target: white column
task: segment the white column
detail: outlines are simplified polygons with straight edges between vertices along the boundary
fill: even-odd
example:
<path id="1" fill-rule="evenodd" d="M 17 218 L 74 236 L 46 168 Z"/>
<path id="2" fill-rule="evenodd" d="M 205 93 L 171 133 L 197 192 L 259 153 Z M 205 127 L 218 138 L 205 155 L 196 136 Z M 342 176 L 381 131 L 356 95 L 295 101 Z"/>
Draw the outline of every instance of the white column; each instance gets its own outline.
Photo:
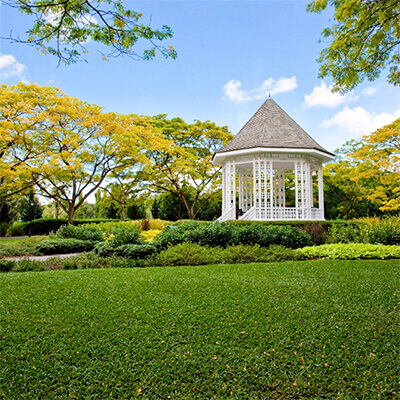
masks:
<path id="1" fill-rule="evenodd" d="M 323 219 L 324 219 L 324 201 L 323 182 L 323 170 L 322 166 L 319 166 L 318 169 L 318 199 L 320 214 L 320 218 Z"/>
<path id="2" fill-rule="evenodd" d="M 253 199 L 254 205 L 256 209 L 256 220 L 260 219 L 260 202 L 259 183 L 260 185 L 259 166 L 260 166 L 259 159 L 254 159 L 253 162 Z"/>
<path id="3" fill-rule="evenodd" d="M 314 166 L 312 165 L 310 165 L 309 172 L 309 207 L 312 208 L 313 208 L 314 204 L 313 191 L 313 174 Z"/>
<path id="4" fill-rule="evenodd" d="M 239 183 L 239 209 L 243 211 L 245 208 L 245 195 L 246 189 L 245 176 L 244 171 L 240 169 L 239 171 L 238 169 Z"/>
<path id="5" fill-rule="evenodd" d="M 226 184 L 227 186 L 226 177 L 226 164 L 222 169 L 222 213 L 223 215 L 226 210 Z"/>
<path id="6" fill-rule="evenodd" d="M 303 219 L 309 220 L 311 218 L 310 199 L 310 180 L 309 182 L 310 174 L 310 165 L 308 162 L 304 162 L 303 165 L 303 174 L 302 178 L 303 182 Z"/>
<path id="7" fill-rule="evenodd" d="M 269 198 L 270 202 L 270 218 L 272 219 L 276 218 L 274 216 L 274 206 L 275 190 L 274 186 L 273 167 L 273 160 L 269 161 L 269 169 L 270 189 L 270 194 Z"/>

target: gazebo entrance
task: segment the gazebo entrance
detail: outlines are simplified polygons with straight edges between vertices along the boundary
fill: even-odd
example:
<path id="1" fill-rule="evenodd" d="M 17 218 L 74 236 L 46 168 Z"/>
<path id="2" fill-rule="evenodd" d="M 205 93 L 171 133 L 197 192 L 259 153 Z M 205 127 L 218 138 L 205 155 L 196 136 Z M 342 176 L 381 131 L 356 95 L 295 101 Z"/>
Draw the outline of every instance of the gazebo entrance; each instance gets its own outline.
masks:
<path id="1" fill-rule="evenodd" d="M 322 163 L 332 160 L 334 156 L 319 145 L 276 104 L 271 98 L 267 100 L 236 136 L 226 145 L 214 154 L 213 163 L 222 166 L 222 214 L 218 221 L 222 221 L 239 219 L 246 220 L 324 220 L 324 214 Z"/>
<path id="2" fill-rule="evenodd" d="M 292 161 L 288 155 L 270 155 L 257 155 L 251 160 L 243 157 L 227 161 L 222 170 L 223 189 L 222 196 L 222 214 L 218 221 L 237 219 L 248 220 L 324 220 L 323 199 L 322 166 L 315 160 L 300 158 Z M 314 200 L 314 185 L 318 188 L 317 198 Z M 289 205 L 288 196 L 294 204 Z M 291 176 L 290 183 L 286 178 Z"/>

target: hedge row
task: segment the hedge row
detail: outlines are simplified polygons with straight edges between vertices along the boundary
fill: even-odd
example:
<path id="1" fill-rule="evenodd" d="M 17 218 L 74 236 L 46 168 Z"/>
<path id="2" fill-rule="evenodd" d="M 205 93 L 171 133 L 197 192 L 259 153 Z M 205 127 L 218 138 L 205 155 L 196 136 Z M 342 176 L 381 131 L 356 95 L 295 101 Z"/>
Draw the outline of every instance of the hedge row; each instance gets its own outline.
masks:
<path id="1" fill-rule="evenodd" d="M 233 222 L 210 224 L 191 222 L 186 223 L 171 227 L 166 229 L 157 236 L 154 243 L 161 249 L 165 249 L 171 246 L 184 243 L 193 243 L 202 246 L 219 247 L 223 247 L 238 245 L 258 245 L 262 247 L 267 247 L 271 245 L 280 245 L 289 248 L 296 248 L 313 245 L 311 236 L 296 227 L 279 225 L 262 225 L 254 223 L 241 225 Z"/>
<path id="2" fill-rule="evenodd" d="M 8 233 L 12 236 L 37 235 L 47 235 L 51 232 L 56 232 L 62 225 L 67 225 L 68 221 L 67 219 L 59 218 L 47 218 L 45 219 L 39 219 L 33 220 L 29 222 L 16 222 L 8 229 Z M 116 220 L 108 219 L 78 219 L 73 222 L 74 225 L 91 224 L 96 224 L 106 222 L 116 222 Z"/>
<path id="3" fill-rule="evenodd" d="M 85 253 L 66 259 L 54 258 L 42 261 L 29 260 L 25 259 L 17 262 L 0 260 L 0 272 L 7 272 L 40 271 L 48 269 L 112 268 L 129 268 L 155 266 L 222 264 L 261 262 L 294 261 L 313 259 L 338 259 L 345 260 L 368 259 L 400 259 L 400 246 L 393 246 L 362 244 L 333 244 L 303 248 L 297 250 L 285 248 L 281 246 L 272 246 L 265 248 L 258 246 L 231 246 L 224 248 L 216 247 L 212 248 L 190 243 L 181 244 L 168 248 L 157 255 L 155 246 L 146 244 L 142 245 L 123 245 L 104 256 L 100 255 L 100 245 L 105 243 L 100 243 L 96 246 L 97 254 Z"/>

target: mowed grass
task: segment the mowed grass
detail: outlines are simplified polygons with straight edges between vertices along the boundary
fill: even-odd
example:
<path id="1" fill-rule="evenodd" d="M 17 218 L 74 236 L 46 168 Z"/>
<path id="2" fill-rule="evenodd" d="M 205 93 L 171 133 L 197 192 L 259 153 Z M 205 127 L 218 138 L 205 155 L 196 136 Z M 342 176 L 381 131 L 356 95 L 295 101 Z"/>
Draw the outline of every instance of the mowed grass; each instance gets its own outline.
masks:
<path id="1" fill-rule="evenodd" d="M 6 399 L 129 399 L 133 398 L 152 399 L 399 399 L 400 320 L 399 316 L 400 274 L 399 261 L 319 261 L 191 267 L 54 271 L 35 273 L 10 273 L 1 275 L 1 396 Z"/>

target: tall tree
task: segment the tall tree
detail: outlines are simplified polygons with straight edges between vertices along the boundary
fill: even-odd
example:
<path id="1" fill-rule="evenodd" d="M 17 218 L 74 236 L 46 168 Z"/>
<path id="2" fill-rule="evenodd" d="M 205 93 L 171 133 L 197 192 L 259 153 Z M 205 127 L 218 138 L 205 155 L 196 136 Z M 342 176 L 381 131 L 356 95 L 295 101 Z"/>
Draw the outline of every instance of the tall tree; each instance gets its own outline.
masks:
<path id="1" fill-rule="evenodd" d="M 43 128 L 41 121 L 46 116 L 37 117 L 43 113 L 41 107 L 49 106 L 48 100 L 44 93 L 46 90 L 33 85 L 27 90 L 25 85 L 20 84 L 12 88 L 5 85 L 1 85 L 0 90 L 0 211 L 2 206 L 7 199 L 28 189 L 33 185 L 31 175 L 24 164 L 40 155 L 40 150 L 36 145 L 36 140 L 40 140 Z"/>
<path id="2" fill-rule="evenodd" d="M 83 0 L 65 0 L 61 1 L 49 0 L 1 0 L 2 4 L 18 9 L 21 13 L 33 17 L 33 26 L 26 32 L 27 37 L 23 39 L 13 37 L 3 38 L 33 46 L 44 53 L 56 56 L 60 63 L 70 64 L 80 60 L 88 51 L 86 45 L 90 40 L 108 46 L 108 52 L 102 58 L 121 56 L 127 56 L 137 60 L 141 59 L 148 60 L 154 58 L 157 51 L 165 57 L 176 58 L 177 54 L 172 46 L 165 47 L 160 43 L 173 36 L 172 29 L 164 24 L 161 29 L 153 29 L 150 23 L 143 23 L 143 14 L 124 7 L 123 0 L 97 0 L 93 1 Z M 150 47 L 140 52 L 136 51 L 136 44 L 146 41 L 150 43 Z"/>
<path id="3" fill-rule="evenodd" d="M 120 206 L 121 210 L 120 217 L 121 221 L 125 221 L 126 215 L 126 205 L 129 197 L 138 193 L 143 190 L 140 184 L 143 180 L 141 170 L 144 165 L 131 165 L 123 166 L 126 168 L 112 171 L 109 177 L 110 183 L 103 188 L 114 201 Z"/>
<path id="4" fill-rule="evenodd" d="M 42 195 L 56 201 L 67 214 L 69 225 L 73 222 L 75 211 L 86 201 L 90 194 L 96 191 L 110 173 L 132 163 L 145 160 L 144 149 L 158 140 L 144 118 L 135 116 L 124 116 L 111 113 L 105 114 L 100 107 L 82 102 L 64 95 L 60 90 L 52 88 L 41 88 L 35 85 L 21 85 L 3 89 L 8 91 L 27 92 L 34 90 L 35 96 L 32 113 L 36 123 L 29 126 L 23 115 L 12 123 L 6 126 L 6 132 L 20 131 L 24 126 L 31 141 L 27 147 L 24 142 L 19 144 L 17 153 L 22 154 L 24 159 L 23 166 L 24 174 L 29 173 Z M 35 149 L 35 157 L 28 158 L 23 155 L 31 151 L 31 147 Z"/>
<path id="5" fill-rule="evenodd" d="M 388 82 L 394 85 L 400 85 L 400 55 L 398 50 L 400 43 L 400 29 L 399 25 L 400 11 L 400 2 L 396 0 L 314 0 L 307 5 L 308 12 L 320 13 L 329 6 L 334 8 L 333 24 L 323 30 L 322 37 L 330 41 L 329 46 L 322 50 L 319 59 L 320 65 L 320 78 L 331 76 L 334 82 L 334 90 L 343 93 L 349 91 L 365 79 L 372 81 L 378 77 L 383 69 L 388 68 Z"/>
<path id="6" fill-rule="evenodd" d="M 356 175 L 353 180 L 357 184 L 364 187 L 367 197 L 372 203 L 377 205 L 382 212 L 398 212 L 400 209 L 400 118 L 371 134 L 363 137 L 358 147 L 348 155 L 349 159 L 356 165 Z M 364 183 L 372 179 L 375 183 L 374 188 Z"/>
<path id="7" fill-rule="evenodd" d="M 152 126 L 170 143 L 169 147 L 147 152 L 150 163 L 147 173 L 151 185 L 156 191 L 172 193 L 179 197 L 187 211 L 189 218 L 194 219 L 208 199 L 212 192 L 218 185 L 220 167 L 214 166 L 211 161 L 215 151 L 230 140 L 232 136 L 226 127 L 219 127 L 209 121 L 204 122 L 198 121 L 192 124 L 187 124 L 180 118 L 167 119 L 165 115 L 159 115 L 152 118 Z"/>
<path id="8" fill-rule="evenodd" d="M 28 193 L 27 196 L 23 196 L 20 201 L 19 206 L 19 213 L 22 221 L 27 222 L 36 219 L 42 218 L 43 211 L 43 207 L 41 206 L 39 201 L 35 195 L 34 190 L 31 188 Z"/>

